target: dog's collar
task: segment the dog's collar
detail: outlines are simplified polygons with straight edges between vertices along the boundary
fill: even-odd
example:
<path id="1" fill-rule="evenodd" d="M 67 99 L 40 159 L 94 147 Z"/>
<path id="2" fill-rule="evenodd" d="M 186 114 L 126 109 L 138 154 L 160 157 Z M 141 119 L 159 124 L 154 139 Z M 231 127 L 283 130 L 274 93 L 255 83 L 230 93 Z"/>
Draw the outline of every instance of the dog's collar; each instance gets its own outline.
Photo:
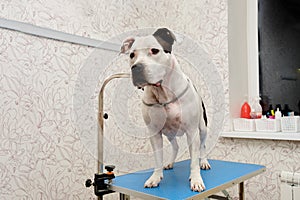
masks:
<path id="1" fill-rule="evenodd" d="M 143 104 L 150 107 L 153 106 L 163 107 L 167 106 L 167 105 L 175 102 L 185 94 L 189 88 L 189 82 L 186 87 L 178 96 L 167 102 L 161 103 L 147 103 L 143 100 L 142 99 Z"/>

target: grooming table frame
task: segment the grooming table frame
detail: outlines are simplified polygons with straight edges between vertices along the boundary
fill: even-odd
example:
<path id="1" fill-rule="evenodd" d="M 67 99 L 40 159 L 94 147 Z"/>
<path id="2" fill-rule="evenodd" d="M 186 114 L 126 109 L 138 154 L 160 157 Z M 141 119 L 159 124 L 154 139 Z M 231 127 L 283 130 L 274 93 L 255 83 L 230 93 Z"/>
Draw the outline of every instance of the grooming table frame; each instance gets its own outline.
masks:
<path id="1" fill-rule="evenodd" d="M 201 170 L 202 177 L 207 188 L 202 192 L 194 192 L 190 190 L 188 178 L 189 176 L 190 161 L 187 160 L 175 163 L 173 169 L 164 171 L 164 177 L 159 186 L 155 188 L 144 188 L 144 183 L 151 175 L 153 170 L 146 170 L 119 176 L 115 178 L 109 188 L 111 190 L 120 193 L 120 200 L 129 200 L 131 195 L 145 199 L 154 200 L 170 199 L 171 200 L 185 199 L 192 200 L 203 199 L 208 200 L 209 198 L 222 200 L 223 199 L 231 199 L 225 189 L 237 184 L 239 185 L 239 200 L 245 200 L 244 187 L 244 181 L 253 177 L 267 170 L 264 166 L 258 165 L 224 161 L 216 160 L 209 160 L 212 169 L 208 170 Z M 97 162 L 98 173 L 103 173 L 103 146 L 104 126 L 104 122 L 103 118 L 104 114 L 103 109 L 104 89 L 108 82 L 116 78 L 129 78 L 131 75 L 124 73 L 119 73 L 111 76 L 105 80 L 101 88 L 98 98 L 98 104 L 99 108 L 98 113 L 98 164 Z M 213 194 L 217 193 L 222 191 L 225 197 L 221 197 Z M 102 200 L 102 196 L 97 198 Z"/>
<path id="2" fill-rule="evenodd" d="M 259 165 L 233 162 L 214 160 L 209 160 L 212 168 L 209 170 L 201 170 L 202 177 L 207 188 L 202 192 L 194 192 L 190 190 L 189 181 L 188 182 L 189 176 L 190 160 L 184 160 L 186 161 L 177 162 L 172 170 L 164 170 L 164 177 L 160 184 L 157 188 L 143 188 L 144 183 L 151 175 L 153 170 L 146 170 L 120 176 L 117 176 L 114 180 L 110 188 L 112 190 L 120 193 L 120 199 L 124 200 L 128 200 L 131 194 L 133 196 L 151 200 L 159 200 L 166 199 L 173 200 L 186 199 L 190 200 L 203 199 L 231 199 L 225 189 L 226 189 L 238 184 L 239 188 L 239 200 L 245 200 L 244 187 L 244 181 L 245 181 L 265 171 L 266 167 Z M 225 197 L 221 197 L 213 194 L 217 193 L 222 191 Z"/>

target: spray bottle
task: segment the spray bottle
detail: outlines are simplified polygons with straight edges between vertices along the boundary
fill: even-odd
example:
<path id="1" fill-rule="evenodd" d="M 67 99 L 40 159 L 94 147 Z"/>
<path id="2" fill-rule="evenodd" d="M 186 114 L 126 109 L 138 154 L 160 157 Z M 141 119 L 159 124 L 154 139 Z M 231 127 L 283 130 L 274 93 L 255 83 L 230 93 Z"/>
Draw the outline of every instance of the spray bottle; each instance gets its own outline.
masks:
<path id="1" fill-rule="evenodd" d="M 262 117 L 262 108 L 259 102 L 260 102 L 260 97 L 256 97 L 255 99 L 254 97 L 251 103 L 251 111 L 250 115 L 252 119 L 258 119 Z"/>

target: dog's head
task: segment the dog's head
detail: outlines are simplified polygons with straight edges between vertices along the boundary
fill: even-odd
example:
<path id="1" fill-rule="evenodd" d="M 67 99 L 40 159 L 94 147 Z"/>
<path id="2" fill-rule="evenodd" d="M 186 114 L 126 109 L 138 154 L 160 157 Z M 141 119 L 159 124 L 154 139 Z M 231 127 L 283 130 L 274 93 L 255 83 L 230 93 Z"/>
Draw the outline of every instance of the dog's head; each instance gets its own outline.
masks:
<path id="1" fill-rule="evenodd" d="M 160 86 L 164 80 L 166 75 L 174 63 L 172 63 L 172 58 L 171 54 L 172 50 L 172 45 L 176 39 L 174 35 L 171 31 L 166 28 L 160 28 L 151 35 L 143 37 L 130 37 L 124 40 L 121 49 L 121 53 L 129 53 L 130 64 L 132 75 L 132 80 L 134 85 L 138 87 L 143 87 L 149 85 Z"/>

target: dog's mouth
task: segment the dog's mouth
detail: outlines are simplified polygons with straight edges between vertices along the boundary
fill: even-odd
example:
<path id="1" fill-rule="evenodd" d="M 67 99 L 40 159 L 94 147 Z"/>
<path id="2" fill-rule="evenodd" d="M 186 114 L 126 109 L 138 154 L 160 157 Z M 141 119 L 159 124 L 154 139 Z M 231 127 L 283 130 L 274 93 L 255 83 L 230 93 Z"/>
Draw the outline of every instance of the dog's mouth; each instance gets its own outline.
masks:
<path id="1" fill-rule="evenodd" d="M 161 87 L 163 80 L 161 80 L 155 83 L 139 83 L 133 84 L 136 86 L 141 89 L 147 86 L 160 87 Z"/>
<path id="2" fill-rule="evenodd" d="M 162 84 L 163 80 L 162 80 L 158 81 L 158 82 L 154 84 L 150 84 L 151 86 L 160 87 Z"/>

